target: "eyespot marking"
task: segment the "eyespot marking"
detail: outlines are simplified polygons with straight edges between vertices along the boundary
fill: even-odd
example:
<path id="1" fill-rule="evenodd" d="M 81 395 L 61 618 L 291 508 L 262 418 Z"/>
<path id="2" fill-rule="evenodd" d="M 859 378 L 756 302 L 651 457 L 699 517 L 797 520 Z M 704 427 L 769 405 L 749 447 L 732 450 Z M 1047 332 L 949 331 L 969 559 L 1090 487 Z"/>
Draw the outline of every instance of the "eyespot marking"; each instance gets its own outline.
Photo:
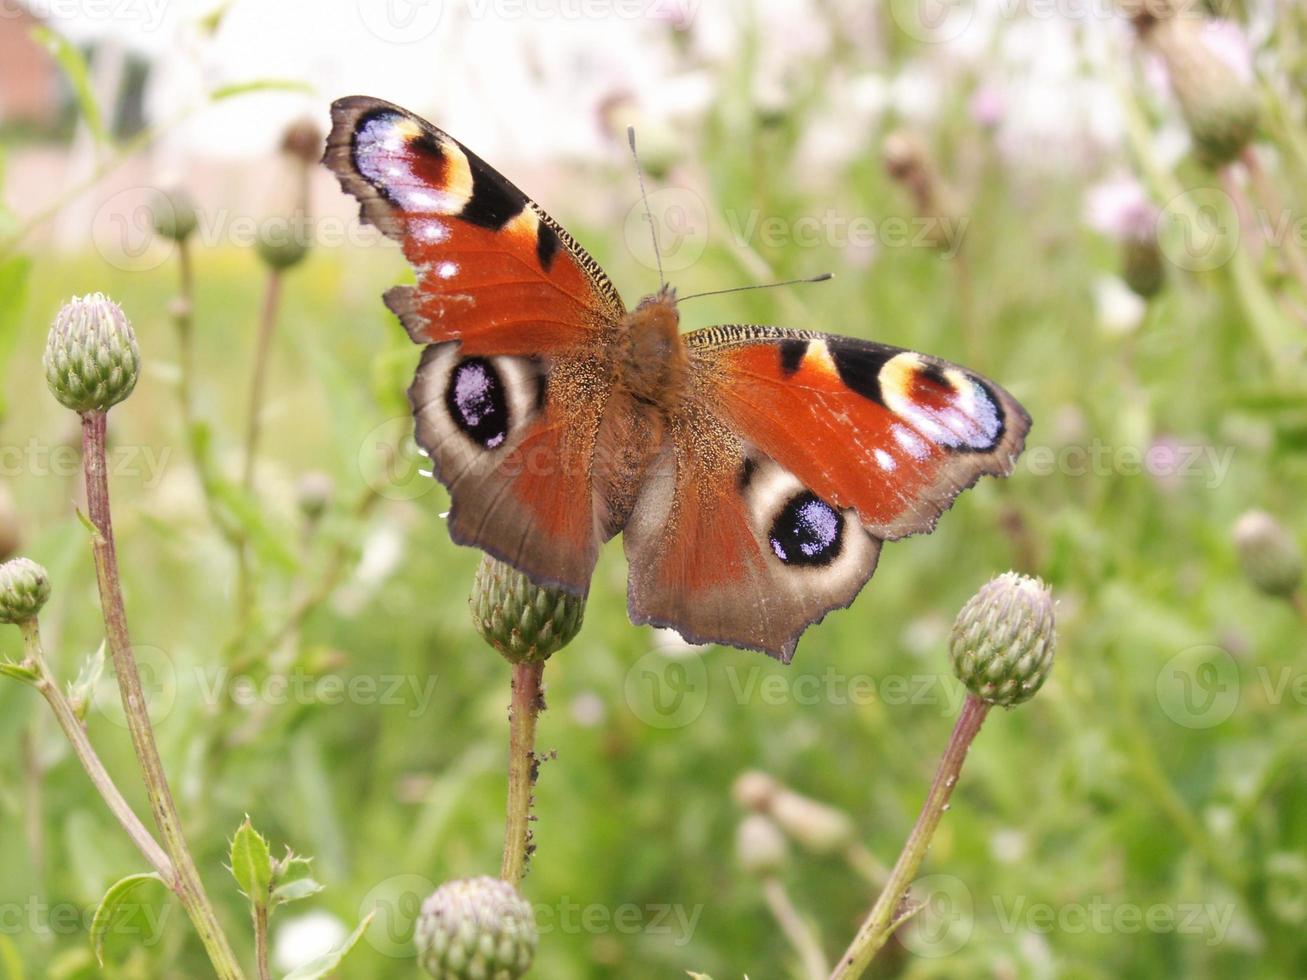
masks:
<path id="1" fill-rule="evenodd" d="M 509 409 L 503 380 L 491 361 L 479 356 L 462 359 L 451 371 L 446 392 L 446 403 L 450 416 L 461 431 L 469 438 L 483 448 L 493 449 L 503 444 L 509 431 Z"/>
<path id="2" fill-rule="evenodd" d="M 843 539 L 844 517 L 810 491 L 805 491 L 790 499 L 773 522 L 769 534 L 769 542 L 774 554 L 786 565 L 803 566 L 824 566 L 830 564 L 840 553 Z"/>

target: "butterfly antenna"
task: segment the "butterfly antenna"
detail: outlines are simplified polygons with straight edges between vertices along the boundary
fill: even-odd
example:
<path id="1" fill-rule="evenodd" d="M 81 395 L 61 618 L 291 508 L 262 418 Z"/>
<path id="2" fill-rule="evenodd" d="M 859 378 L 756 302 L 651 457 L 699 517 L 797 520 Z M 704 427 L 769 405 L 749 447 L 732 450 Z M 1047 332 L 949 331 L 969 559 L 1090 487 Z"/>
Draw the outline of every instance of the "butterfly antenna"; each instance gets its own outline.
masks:
<path id="1" fill-rule="evenodd" d="M 755 289 L 760 289 L 791 285 L 823 282 L 833 278 L 833 273 L 824 273 L 811 277 L 799 278 L 769 283 L 747 285 L 697 293 L 678 298 L 678 302 L 696 298 Z"/>
<path id="2" fill-rule="evenodd" d="M 665 281 L 662 266 L 656 228 L 651 211 L 636 147 L 635 131 L 633 126 L 628 126 L 627 130 L 628 140 L 636 170 L 645 211 L 645 218 L 649 225 L 660 283 L 660 290 L 665 287 Z"/>

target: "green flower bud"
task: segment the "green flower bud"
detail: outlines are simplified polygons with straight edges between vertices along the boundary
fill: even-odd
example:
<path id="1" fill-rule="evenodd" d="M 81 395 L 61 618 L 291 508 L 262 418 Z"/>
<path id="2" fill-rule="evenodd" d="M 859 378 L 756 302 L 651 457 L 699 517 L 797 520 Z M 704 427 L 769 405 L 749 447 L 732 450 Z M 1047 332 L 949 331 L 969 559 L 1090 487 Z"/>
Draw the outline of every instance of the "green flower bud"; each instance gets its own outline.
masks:
<path id="1" fill-rule="evenodd" d="M 198 218 L 194 200 L 185 189 L 180 187 L 156 192 L 150 204 L 154 230 L 159 236 L 178 242 L 186 240 L 198 227 Z"/>
<path id="2" fill-rule="evenodd" d="M 47 385 L 60 403 L 77 412 L 106 411 L 132 394 L 139 375 L 140 360 L 135 333 L 120 306 L 102 294 L 97 293 L 72 299 L 61 308 L 49 333 L 44 358 Z"/>
<path id="3" fill-rule="evenodd" d="M 20 624 L 35 618 L 50 596 L 51 587 L 47 572 L 42 566 L 26 558 L 16 558 L 0 564 L 0 623 L 11 624 Z"/>
<path id="4" fill-rule="evenodd" d="M 1055 645 L 1055 610 L 1051 593 L 1041 581 L 1009 571 L 989 581 L 965 605 L 957 617 L 950 638 L 950 656 L 954 672 L 973 695 L 988 703 L 1009 707 L 1026 701 L 1036 693 L 1046 680 L 1053 662 Z"/>
<path id="5" fill-rule="evenodd" d="M 1237 552 L 1245 573 L 1256 588 L 1269 595 L 1283 597 L 1291 596 L 1300 585 L 1303 574 L 1303 556 L 1296 542 L 1286 529 L 1270 515 L 1262 511 L 1249 511 L 1242 515 L 1234 525 L 1233 536 Z"/>
<path id="6" fill-rule="evenodd" d="M 1235 159 L 1255 136 L 1258 128 L 1260 108 L 1256 89 L 1242 79 L 1204 43 L 1201 33 L 1207 21 L 1190 17 L 1176 16 L 1141 27 L 1145 41 L 1165 62 L 1171 84 L 1201 161 L 1212 168 L 1219 167 Z"/>
<path id="7" fill-rule="evenodd" d="M 420 965 L 430 976 L 443 980 L 514 980 L 524 975 L 531 965 L 538 942 L 538 933 L 532 908 L 511 884 L 488 876 L 445 882 L 423 903 L 414 934 Z"/>
<path id="8" fill-rule="evenodd" d="M 1148 299 L 1156 295 L 1165 283 L 1165 262 L 1154 228 L 1129 234 L 1122 240 L 1121 247 L 1122 276 L 1127 285 L 1141 298 Z"/>
<path id="9" fill-rule="evenodd" d="M 305 216 L 301 213 L 289 218 L 271 218 L 260 224 L 256 245 L 256 251 L 260 258 L 270 269 L 283 270 L 293 267 L 305 258 L 309 249 Z"/>
<path id="10" fill-rule="evenodd" d="M 750 814 L 738 825 L 736 839 L 736 857 L 742 869 L 753 876 L 766 877 L 776 874 L 783 870 L 789 859 L 788 848 L 784 835 L 772 820 L 760 814 Z"/>
<path id="11" fill-rule="evenodd" d="M 485 641 L 512 663 L 543 662 L 573 639 L 582 627 L 585 599 L 559 589 L 539 586 L 510 566 L 485 554 L 477 571 L 470 600 L 470 605 L 475 626 Z"/>

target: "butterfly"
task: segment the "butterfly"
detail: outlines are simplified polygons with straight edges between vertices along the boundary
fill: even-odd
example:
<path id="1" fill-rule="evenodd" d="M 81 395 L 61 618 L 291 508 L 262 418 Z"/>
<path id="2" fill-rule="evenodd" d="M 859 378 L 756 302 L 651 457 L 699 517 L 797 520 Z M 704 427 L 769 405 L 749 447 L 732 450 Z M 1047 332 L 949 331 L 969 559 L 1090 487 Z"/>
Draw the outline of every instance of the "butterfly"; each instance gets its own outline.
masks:
<path id="1" fill-rule="evenodd" d="M 914 351 L 830 334 L 756 325 L 721 325 L 682 334 L 675 291 L 666 285 L 629 310 L 600 266 L 553 218 L 471 150 L 415 114 L 378 99 L 356 96 L 336 100 L 323 161 L 360 203 L 361 218 L 398 242 L 416 274 L 416 286 L 393 286 L 383 299 L 423 351 L 410 392 L 417 442 L 451 496 L 448 529 L 455 543 L 478 547 L 542 584 L 585 596 L 601 546 L 621 531 L 629 567 L 628 607 L 632 622 L 673 628 L 691 643 L 714 642 L 763 651 L 788 663 L 805 628 L 852 601 L 875 570 L 882 542 L 932 530 L 941 512 L 982 475 L 1009 475 L 1024 444 L 1030 418 L 1010 393 L 962 367 Z"/>

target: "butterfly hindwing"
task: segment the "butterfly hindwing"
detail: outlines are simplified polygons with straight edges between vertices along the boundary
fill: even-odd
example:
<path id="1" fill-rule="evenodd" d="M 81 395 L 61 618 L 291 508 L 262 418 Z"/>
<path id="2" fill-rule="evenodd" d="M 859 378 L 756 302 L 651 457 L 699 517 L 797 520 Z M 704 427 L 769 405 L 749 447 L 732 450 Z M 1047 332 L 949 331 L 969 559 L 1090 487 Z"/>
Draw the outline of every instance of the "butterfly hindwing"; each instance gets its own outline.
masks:
<path id="1" fill-rule="evenodd" d="M 717 411 L 732 429 L 778 461 L 820 497 L 839 507 L 855 508 L 864 526 L 877 537 L 891 540 L 932 530 L 940 514 L 982 475 L 1007 476 L 1022 448 L 1031 421 L 1013 396 L 986 379 L 949 362 L 892 346 L 838 336 L 751 326 L 729 326 L 704 329 L 686 336 L 697 371 L 706 378 Z"/>
<path id="2" fill-rule="evenodd" d="M 503 176 L 454 139 L 408 111 L 374 98 L 352 97 L 336 101 L 324 160 L 359 203 L 363 219 L 400 243 L 418 284 L 391 288 L 384 297 L 416 343 L 427 345 L 410 392 L 419 447 L 431 458 L 433 473 L 451 492 L 450 531 L 456 542 L 483 548 L 539 581 L 586 593 L 603 532 L 593 493 L 595 442 L 611 386 L 606 343 L 625 313 L 614 287 L 591 257 L 555 222 Z"/>
<path id="3" fill-rule="evenodd" d="M 788 662 L 802 631 L 830 610 L 848 605 L 874 571 L 882 540 L 929 530 L 957 494 L 984 474 L 1006 475 L 1021 448 L 1030 422 L 1018 403 L 999 387 L 955 365 L 897 348 L 834 336 L 751 326 L 712 327 L 686 336 L 691 365 L 690 400 L 669 426 L 669 449 L 651 472 L 625 534 L 631 568 L 630 607 L 634 620 L 674 626 L 689 638 L 760 649 Z"/>

